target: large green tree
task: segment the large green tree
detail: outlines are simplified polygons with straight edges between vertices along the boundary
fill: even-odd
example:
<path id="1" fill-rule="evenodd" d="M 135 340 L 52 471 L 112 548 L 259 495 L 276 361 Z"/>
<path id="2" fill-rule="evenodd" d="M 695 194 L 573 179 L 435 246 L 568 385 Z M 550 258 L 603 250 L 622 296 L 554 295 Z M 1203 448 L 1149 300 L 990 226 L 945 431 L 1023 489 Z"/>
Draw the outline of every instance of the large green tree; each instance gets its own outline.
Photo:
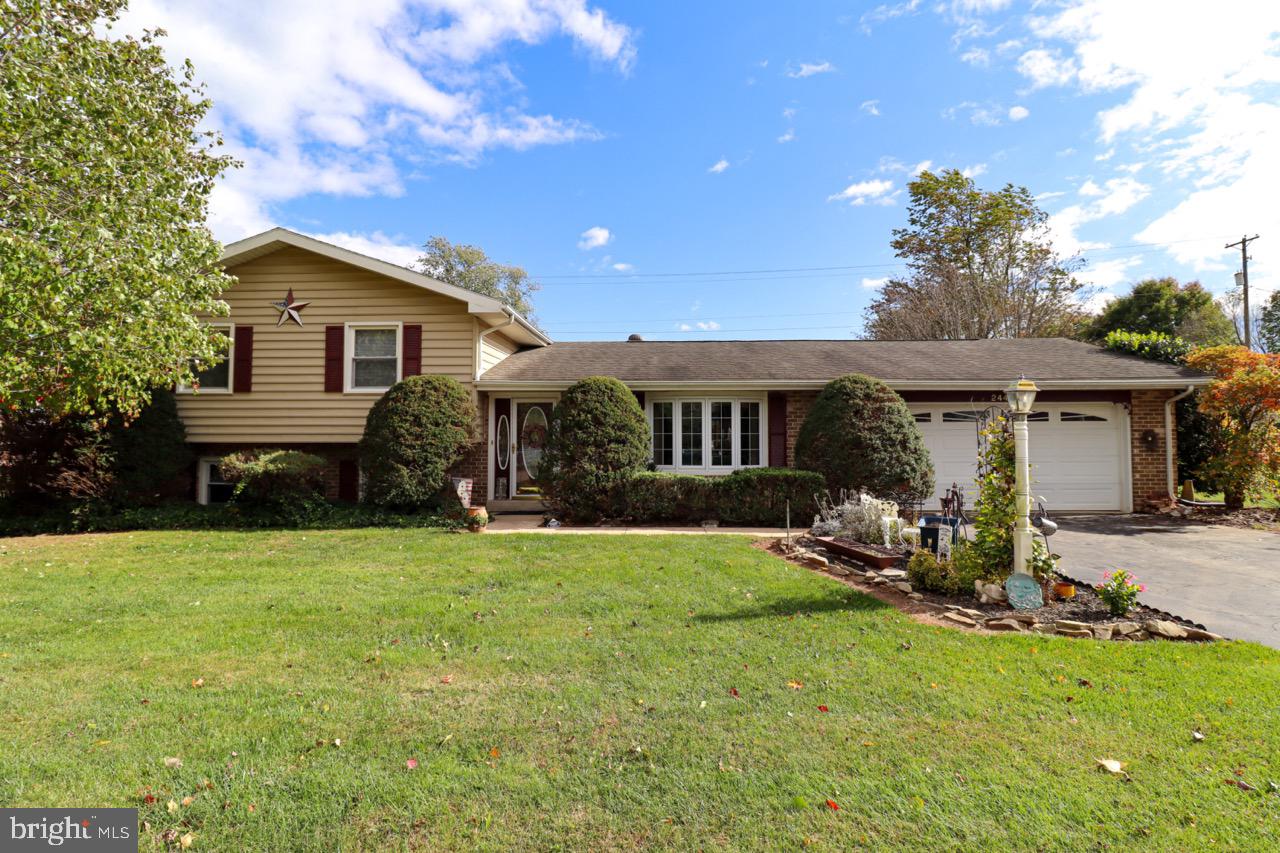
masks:
<path id="1" fill-rule="evenodd" d="M 1236 337 L 1232 321 L 1215 301 L 1211 294 L 1195 281 L 1182 284 L 1172 277 L 1145 279 L 1135 284 L 1130 293 L 1108 302 L 1099 316 L 1090 324 L 1089 337 L 1102 342 L 1110 332 L 1120 331 L 1157 334 L 1179 338 L 1199 347 L 1235 343 Z"/>
<path id="2" fill-rule="evenodd" d="M 909 275 L 888 281 L 867 311 L 865 324 L 868 337 L 883 339 L 972 339 L 1074 335 L 1084 314 L 1080 301 L 1081 284 L 1072 274 L 1075 264 L 1058 258 L 1049 239 L 1047 217 L 1026 188 L 1007 185 L 998 191 L 984 191 L 958 170 L 924 171 L 909 184 L 908 226 L 894 230 L 893 249 L 908 265 Z"/>
<path id="3" fill-rule="evenodd" d="M 220 336 L 198 323 L 195 312 L 224 313 L 218 294 L 234 282 L 216 267 L 220 248 L 204 225 L 209 191 L 231 160 L 216 153 L 219 137 L 198 127 L 208 109 L 189 63 L 175 76 L 156 41 L 160 30 L 129 38 L 110 29 L 125 4 L 122 0 L 2 0 L 0 14 L 0 404 L 13 411 L 39 407 L 54 416 L 69 412 L 138 410 L 153 388 L 191 380 L 192 359 L 205 363 L 220 359 Z"/>
<path id="4" fill-rule="evenodd" d="M 472 245 L 456 244 L 441 236 L 432 236 L 424 246 L 424 252 L 416 262 L 421 271 L 441 281 L 468 289 L 499 300 L 532 322 L 533 307 L 532 296 L 541 286 L 531 280 L 522 267 L 500 264 L 490 259 L 483 249 Z"/>

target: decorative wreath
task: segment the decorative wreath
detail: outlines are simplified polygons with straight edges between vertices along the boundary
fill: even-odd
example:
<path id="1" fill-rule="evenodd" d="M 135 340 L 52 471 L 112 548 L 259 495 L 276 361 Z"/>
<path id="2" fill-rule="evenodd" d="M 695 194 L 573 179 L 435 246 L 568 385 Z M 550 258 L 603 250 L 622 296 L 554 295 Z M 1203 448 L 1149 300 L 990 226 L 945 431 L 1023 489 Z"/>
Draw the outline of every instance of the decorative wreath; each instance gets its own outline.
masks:
<path id="1" fill-rule="evenodd" d="M 523 432 L 522 441 L 528 447 L 534 449 L 539 449 L 545 446 L 547 438 L 547 426 L 540 424 L 534 424 L 526 427 Z"/>

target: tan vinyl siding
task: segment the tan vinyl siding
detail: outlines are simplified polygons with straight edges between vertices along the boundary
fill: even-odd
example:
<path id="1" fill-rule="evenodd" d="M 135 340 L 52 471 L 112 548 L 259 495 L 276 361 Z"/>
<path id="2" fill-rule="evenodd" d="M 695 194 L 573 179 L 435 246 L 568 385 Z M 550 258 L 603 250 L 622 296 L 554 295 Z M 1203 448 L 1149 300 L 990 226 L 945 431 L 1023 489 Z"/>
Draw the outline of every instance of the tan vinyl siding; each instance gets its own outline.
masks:
<path id="1" fill-rule="evenodd" d="M 324 391 L 325 326 L 359 322 L 397 322 L 422 325 L 422 372 L 449 375 L 471 387 L 475 356 L 474 322 L 463 302 L 289 246 L 230 269 L 240 282 L 222 296 L 231 307 L 229 323 L 254 326 L 253 391 L 247 394 L 178 395 L 178 406 L 191 442 L 258 443 L 349 442 L 361 438 L 368 409 L 379 395 L 375 393 L 328 393 Z M 271 303 L 282 299 L 291 287 L 296 300 L 311 303 L 301 311 L 304 327 L 291 323 L 277 327 L 278 313 Z"/>
<path id="2" fill-rule="evenodd" d="M 481 373 L 486 372 L 517 350 L 518 346 L 500 332 L 492 332 L 481 339 Z"/>

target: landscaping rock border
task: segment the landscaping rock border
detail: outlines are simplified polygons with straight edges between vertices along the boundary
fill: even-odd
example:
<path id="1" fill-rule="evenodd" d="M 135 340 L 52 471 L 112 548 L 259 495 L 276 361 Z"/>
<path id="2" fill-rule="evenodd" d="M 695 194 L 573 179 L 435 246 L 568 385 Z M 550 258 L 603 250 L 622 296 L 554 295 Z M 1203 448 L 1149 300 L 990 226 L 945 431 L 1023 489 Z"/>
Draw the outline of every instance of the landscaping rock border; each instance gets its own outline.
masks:
<path id="1" fill-rule="evenodd" d="M 904 570 L 895 568 L 880 570 L 863 565 L 846 556 L 821 548 L 817 542 L 803 539 L 790 543 L 778 539 L 768 547 L 793 563 L 828 574 L 857 589 L 913 615 L 930 614 L 936 623 L 946 626 L 1005 633 L 1032 633 L 1111 642 L 1130 642 L 1156 640 L 1200 642 L 1221 641 L 1227 639 L 1200 624 L 1144 605 L 1136 612 L 1113 621 L 1091 622 L 1077 621 L 1029 611 L 1003 610 L 993 613 L 949 601 L 930 600 L 914 590 Z M 1001 604 L 988 588 L 978 590 L 980 604 L 990 607 Z M 1079 588 L 1090 589 L 1089 585 L 1067 576 L 1061 577 Z M 930 594 L 936 600 L 944 597 Z"/>

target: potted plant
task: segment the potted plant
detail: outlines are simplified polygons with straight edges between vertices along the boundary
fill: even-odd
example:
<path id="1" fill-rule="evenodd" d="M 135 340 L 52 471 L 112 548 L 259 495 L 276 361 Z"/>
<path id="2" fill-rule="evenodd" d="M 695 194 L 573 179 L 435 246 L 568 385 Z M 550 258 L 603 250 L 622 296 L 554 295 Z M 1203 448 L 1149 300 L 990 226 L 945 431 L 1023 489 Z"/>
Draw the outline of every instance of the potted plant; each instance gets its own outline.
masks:
<path id="1" fill-rule="evenodd" d="M 473 506 L 467 508 L 466 517 L 466 524 L 468 529 L 472 532 L 477 533 L 483 531 L 489 522 L 489 518 L 486 508 L 482 506 Z"/>

